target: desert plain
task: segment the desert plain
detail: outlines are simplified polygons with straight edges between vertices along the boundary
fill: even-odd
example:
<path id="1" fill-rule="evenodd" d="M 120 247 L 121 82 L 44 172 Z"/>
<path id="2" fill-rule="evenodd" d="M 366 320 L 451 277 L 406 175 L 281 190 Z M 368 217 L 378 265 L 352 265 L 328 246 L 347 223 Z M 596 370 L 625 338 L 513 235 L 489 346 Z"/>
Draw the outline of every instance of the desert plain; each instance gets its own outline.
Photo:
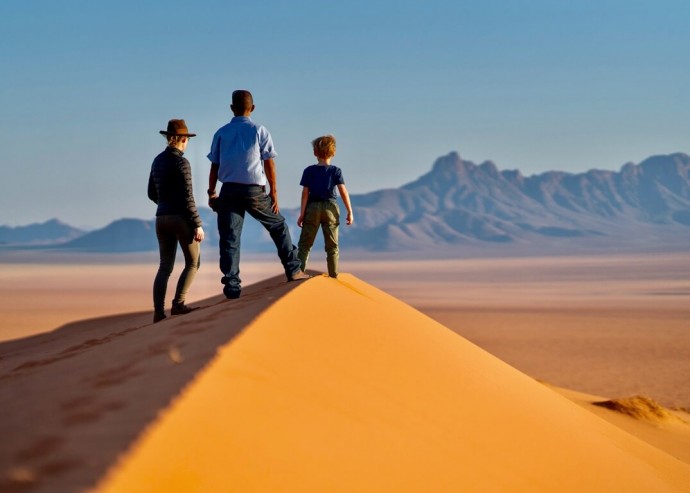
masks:
<path id="1" fill-rule="evenodd" d="M 608 491 L 618 487 L 634 491 L 690 491 L 690 276 L 690 252 L 437 259 L 347 256 L 341 260 L 342 279 L 333 282 L 319 275 L 299 285 L 282 283 L 280 265 L 273 256 L 246 255 L 241 264 L 246 295 L 234 302 L 223 301 L 213 250 L 207 251 L 187 302 L 205 309 L 151 326 L 150 296 L 157 259 L 152 255 L 80 256 L 55 254 L 44 257 L 5 254 L 0 265 L 0 404 L 3 409 L 0 478 L 1 491 L 217 491 L 224 483 L 232 491 L 426 491 L 455 491 L 458 486 L 484 491 L 557 491 Z M 636 418 L 592 404 L 639 395 L 662 405 Z M 318 254 L 310 265 L 316 273 L 326 265 Z M 623 479 L 617 482 L 604 474 L 614 466 Z M 220 465 L 229 456 L 237 466 Z"/>

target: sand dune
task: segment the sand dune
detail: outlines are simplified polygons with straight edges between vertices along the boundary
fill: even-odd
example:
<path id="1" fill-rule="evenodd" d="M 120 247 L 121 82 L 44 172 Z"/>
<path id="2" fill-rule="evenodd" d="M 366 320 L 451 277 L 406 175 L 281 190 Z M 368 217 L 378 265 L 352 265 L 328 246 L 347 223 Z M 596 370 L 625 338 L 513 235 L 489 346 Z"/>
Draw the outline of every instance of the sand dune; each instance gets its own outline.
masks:
<path id="1" fill-rule="evenodd" d="M 242 298 L 228 307 L 222 296 L 204 300 L 203 321 L 196 314 L 170 319 L 151 326 L 151 311 L 87 320 L 66 325 L 55 331 L 22 339 L 0 343 L 0 453 L 0 491 L 60 492 L 83 491 L 94 484 L 147 426 L 216 354 L 218 348 L 232 340 L 259 314 L 296 285 L 284 283 L 282 275 L 247 287 Z"/>
<path id="2" fill-rule="evenodd" d="M 519 372 L 399 300 L 345 273 L 337 281 L 322 276 L 297 285 L 274 278 L 249 287 L 241 300 L 207 299 L 203 310 L 148 326 L 149 311 L 75 323 L 55 332 L 0 344 L 0 437 L 0 491 L 80 491 L 92 487 L 98 492 L 173 491 L 348 491 L 494 491 L 529 492 L 552 491 L 690 491 L 690 467 L 672 447 L 683 447 L 687 424 L 663 431 L 677 440 L 662 451 L 669 440 L 658 433 L 645 441 L 600 418 L 611 410 L 592 407 L 587 397 L 556 391 Z"/>
<path id="3" fill-rule="evenodd" d="M 236 339 L 223 347 L 215 359 L 150 429 L 97 490 L 104 492 L 145 491 L 620 491 L 690 491 L 690 466 L 600 419 L 456 335 L 419 312 L 351 276 L 344 275 L 337 281 L 321 277 L 303 284 L 270 306 Z"/>

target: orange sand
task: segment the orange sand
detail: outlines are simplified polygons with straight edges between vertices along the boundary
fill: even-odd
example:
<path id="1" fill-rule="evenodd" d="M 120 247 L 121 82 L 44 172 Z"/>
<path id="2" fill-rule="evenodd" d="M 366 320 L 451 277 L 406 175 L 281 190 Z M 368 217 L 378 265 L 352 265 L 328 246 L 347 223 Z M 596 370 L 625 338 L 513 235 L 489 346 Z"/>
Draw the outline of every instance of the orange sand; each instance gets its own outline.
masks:
<path id="1" fill-rule="evenodd" d="M 321 277 L 303 283 L 272 304 L 234 340 L 222 347 L 217 357 L 154 424 L 96 491 L 106 492 L 172 491 L 359 491 L 502 491 L 525 492 L 552 491 L 690 491 L 690 466 L 610 424 L 492 356 L 407 305 L 347 274 L 337 281 Z M 180 319 L 194 328 L 218 330 L 233 317 L 233 303 L 225 303 Z"/>

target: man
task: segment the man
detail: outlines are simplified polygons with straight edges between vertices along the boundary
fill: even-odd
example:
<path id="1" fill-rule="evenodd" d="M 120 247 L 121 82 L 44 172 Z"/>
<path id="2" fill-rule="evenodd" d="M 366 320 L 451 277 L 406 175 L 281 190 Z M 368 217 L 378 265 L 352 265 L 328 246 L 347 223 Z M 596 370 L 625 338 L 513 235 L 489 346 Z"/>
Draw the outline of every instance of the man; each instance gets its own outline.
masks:
<path id="1" fill-rule="evenodd" d="M 215 133 L 208 158 L 212 162 L 209 177 L 209 204 L 218 214 L 220 262 L 224 295 L 229 299 L 239 298 L 241 291 L 241 280 L 239 276 L 240 239 L 246 211 L 266 228 L 275 244 L 288 281 L 299 281 L 310 277 L 301 270 L 296 248 L 293 244 L 285 219 L 279 212 L 276 183 L 275 160 L 276 155 L 271 136 L 266 128 L 253 122 L 249 117 L 255 108 L 251 92 L 244 90 L 233 91 L 231 109 L 235 117 Z M 217 180 L 223 183 L 219 196 L 215 195 Z M 267 184 L 270 190 L 266 194 Z"/>

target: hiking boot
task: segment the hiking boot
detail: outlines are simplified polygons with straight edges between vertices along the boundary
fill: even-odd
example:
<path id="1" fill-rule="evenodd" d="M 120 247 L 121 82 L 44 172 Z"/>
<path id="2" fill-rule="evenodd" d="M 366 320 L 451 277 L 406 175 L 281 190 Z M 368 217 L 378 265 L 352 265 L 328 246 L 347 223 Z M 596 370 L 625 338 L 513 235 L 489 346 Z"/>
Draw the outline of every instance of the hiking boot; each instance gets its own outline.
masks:
<path id="1" fill-rule="evenodd" d="M 289 278 L 289 282 L 294 281 L 300 281 L 308 279 L 310 279 L 312 276 L 300 270 Z"/>
<path id="2" fill-rule="evenodd" d="M 165 313 L 161 313 L 155 312 L 154 315 L 153 319 L 153 323 L 156 323 L 161 321 L 168 317 L 166 317 Z"/>
<path id="3" fill-rule="evenodd" d="M 241 290 L 234 290 L 224 289 L 223 292 L 226 298 L 229 299 L 237 299 L 239 298 L 241 294 Z"/>
<path id="4" fill-rule="evenodd" d="M 187 314 L 191 312 L 200 308 L 201 307 L 190 307 L 186 305 L 183 303 L 173 303 L 173 305 L 171 309 L 171 315 L 180 315 Z"/>

